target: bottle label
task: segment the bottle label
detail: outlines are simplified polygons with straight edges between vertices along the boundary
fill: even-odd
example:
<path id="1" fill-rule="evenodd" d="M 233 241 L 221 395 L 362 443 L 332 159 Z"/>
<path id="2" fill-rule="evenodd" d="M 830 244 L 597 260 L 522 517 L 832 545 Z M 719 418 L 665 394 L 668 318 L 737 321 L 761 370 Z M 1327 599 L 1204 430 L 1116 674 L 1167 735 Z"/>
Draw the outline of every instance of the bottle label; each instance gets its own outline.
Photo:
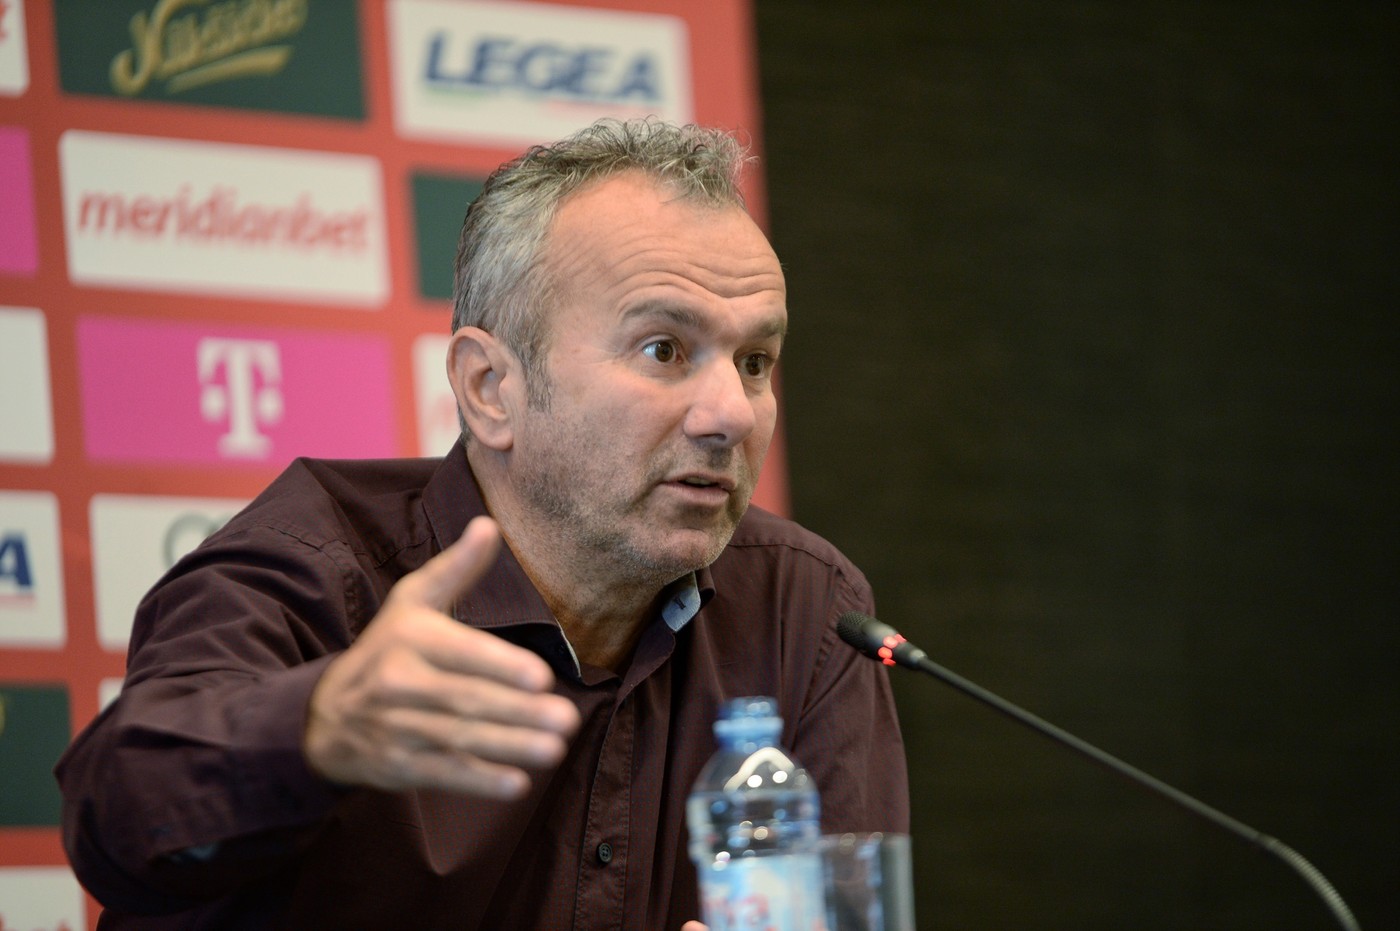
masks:
<path id="1" fill-rule="evenodd" d="M 704 914 L 710 931 L 826 931 L 824 883 L 820 855 L 798 854 L 737 858 L 726 863 L 712 865 L 700 871 Z"/>

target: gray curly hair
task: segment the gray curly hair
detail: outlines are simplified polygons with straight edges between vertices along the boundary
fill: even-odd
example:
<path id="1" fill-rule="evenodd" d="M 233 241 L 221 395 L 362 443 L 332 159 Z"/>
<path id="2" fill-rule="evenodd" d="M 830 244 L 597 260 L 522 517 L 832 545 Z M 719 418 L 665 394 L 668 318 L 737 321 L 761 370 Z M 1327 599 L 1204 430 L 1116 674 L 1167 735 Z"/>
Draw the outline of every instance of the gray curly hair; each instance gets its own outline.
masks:
<path id="1" fill-rule="evenodd" d="M 544 258 L 546 238 L 561 204 L 570 195 L 596 181 L 621 172 L 640 171 L 673 189 L 679 197 L 716 206 L 744 206 L 738 183 L 748 157 L 744 146 L 726 131 L 691 125 L 680 126 L 650 118 L 622 121 L 606 118 L 550 146 L 536 146 L 494 171 L 468 209 L 459 238 L 454 268 L 453 330 L 473 325 L 493 334 L 522 360 L 530 402 L 539 407 L 549 406 L 549 382 L 544 369 L 553 288 Z"/>

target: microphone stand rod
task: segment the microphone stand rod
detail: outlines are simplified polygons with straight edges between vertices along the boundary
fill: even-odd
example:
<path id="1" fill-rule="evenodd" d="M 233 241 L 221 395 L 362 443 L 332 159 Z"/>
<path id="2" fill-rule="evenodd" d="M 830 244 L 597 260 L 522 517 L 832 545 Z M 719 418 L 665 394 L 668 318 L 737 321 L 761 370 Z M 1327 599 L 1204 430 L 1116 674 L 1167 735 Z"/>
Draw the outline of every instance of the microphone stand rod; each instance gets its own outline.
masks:
<path id="1" fill-rule="evenodd" d="M 1184 792 L 1162 781 L 943 667 L 924 655 L 901 663 L 921 670 L 1000 713 L 1083 755 L 1104 768 L 1171 801 L 1190 812 L 1283 861 L 1303 878 L 1328 907 L 1340 926 L 1348 931 L 1360 931 L 1359 926 L 1344 900 L 1322 873 L 1303 856 L 1281 841 L 1246 825 Z"/>

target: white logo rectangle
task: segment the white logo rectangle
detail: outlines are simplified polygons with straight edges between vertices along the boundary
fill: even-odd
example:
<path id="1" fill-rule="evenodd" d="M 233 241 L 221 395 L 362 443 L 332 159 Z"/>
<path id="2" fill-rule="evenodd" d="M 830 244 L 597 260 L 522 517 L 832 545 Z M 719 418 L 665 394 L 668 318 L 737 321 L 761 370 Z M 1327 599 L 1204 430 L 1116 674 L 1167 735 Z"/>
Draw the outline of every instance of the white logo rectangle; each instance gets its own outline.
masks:
<path id="1" fill-rule="evenodd" d="M 498 0 L 393 0 L 388 9 L 396 129 L 405 136 L 483 141 L 514 146 L 554 141 L 604 116 L 623 118 L 654 115 L 679 124 L 693 120 L 688 29 L 684 20 L 672 16 Z"/>
<path id="2" fill-rule="evenodd" d="M 58 500 L 48 492 L 0 491 L 0 647 L 62 648 L 66 642 L 65 604 L 61 560 Z"/>
<path id="3" fill-rule="evenodd" d="M 413 362 L 420 456 L 444 456 L 461 435 L 456 399 L 446 373 L 446 359 L 450 338 L 444 335 L 426 334 L 416 338 L 413 348 Z"/>
<path id="4" fill-rule="evenodd" d="M 0 931 L 39 929 L 46 931 L 75 930 L 87 927 L 84 894 L 72 871 L 65 867 L 37 867 L 0 867 Z"/>
<path id="5" fill-rule="evenodd" d="M 53 460 L 54 440 L 50 384 L 48 341 L 45 317 L 39 309 L 0 307 L 0 459 L 26 463 L 43 464 Z"/>
<path id="6" fill-rule="evenodd" d="M 344 303 L 368 308 L 383 304 L 389 289 L 380 164 L 370 156 L 118 135 L 69 130 L 59 142 L 69 274 L 79 284 Z"/>
<path id="7" fill-rule="evenodd" d="M 126 649 L 136 608 L 146 593 L 172 566 L 247 504 L 245 500 L 231 499 L 163 497 L 99 494 L 90 501 L 91 541 L 98 640 L 105 649 L 122 652 Z"/>
<path id="8" fill-rule="evenodd" d="M 17 0 L 0 0 L 0 95 L 17 96 L 25 92 L 29 83 L 27 52 L 27 38 L 24 17 L 24 3 Z"/>

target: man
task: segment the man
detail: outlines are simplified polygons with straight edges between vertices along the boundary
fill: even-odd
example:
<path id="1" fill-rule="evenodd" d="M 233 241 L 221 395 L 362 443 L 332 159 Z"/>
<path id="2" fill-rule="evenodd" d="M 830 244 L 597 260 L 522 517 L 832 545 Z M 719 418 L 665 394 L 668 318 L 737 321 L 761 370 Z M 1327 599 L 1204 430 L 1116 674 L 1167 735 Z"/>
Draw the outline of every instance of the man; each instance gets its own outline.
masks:
<path id="1" fill-rule="evenodd" d="M 776 256 L 738 199 L 739 147 L 724 133 L 642 121 L 600 123 L 552 147 L 535 149 L 495 173 L 469 210 L 459 245 L 449 373 L 463 423 L 463 441 L 443 461 L 296 462 L 246 510 L 163 578 L 138 610 L 122 697 L 79 738 L 60 763 L 67 848 L 78 876 L 106 907 L 103 928 L 677 929 L 700 914 L 684 824 L 684 797 L 714 746 L 710 726 L 720 702 L 751 693 L 777 696 L 785 719 L 784 742 L 816 777 L 826 831 L 907 830 L 908 800 L 902 747 L 884 671 L 838 642 L 834 620 L 847 610 L 873 610 L 867 581 L 839 552 L 807 530 L 747 506 L 777 421 L 772 378 L 786 329 L 785 282 Z"/>

